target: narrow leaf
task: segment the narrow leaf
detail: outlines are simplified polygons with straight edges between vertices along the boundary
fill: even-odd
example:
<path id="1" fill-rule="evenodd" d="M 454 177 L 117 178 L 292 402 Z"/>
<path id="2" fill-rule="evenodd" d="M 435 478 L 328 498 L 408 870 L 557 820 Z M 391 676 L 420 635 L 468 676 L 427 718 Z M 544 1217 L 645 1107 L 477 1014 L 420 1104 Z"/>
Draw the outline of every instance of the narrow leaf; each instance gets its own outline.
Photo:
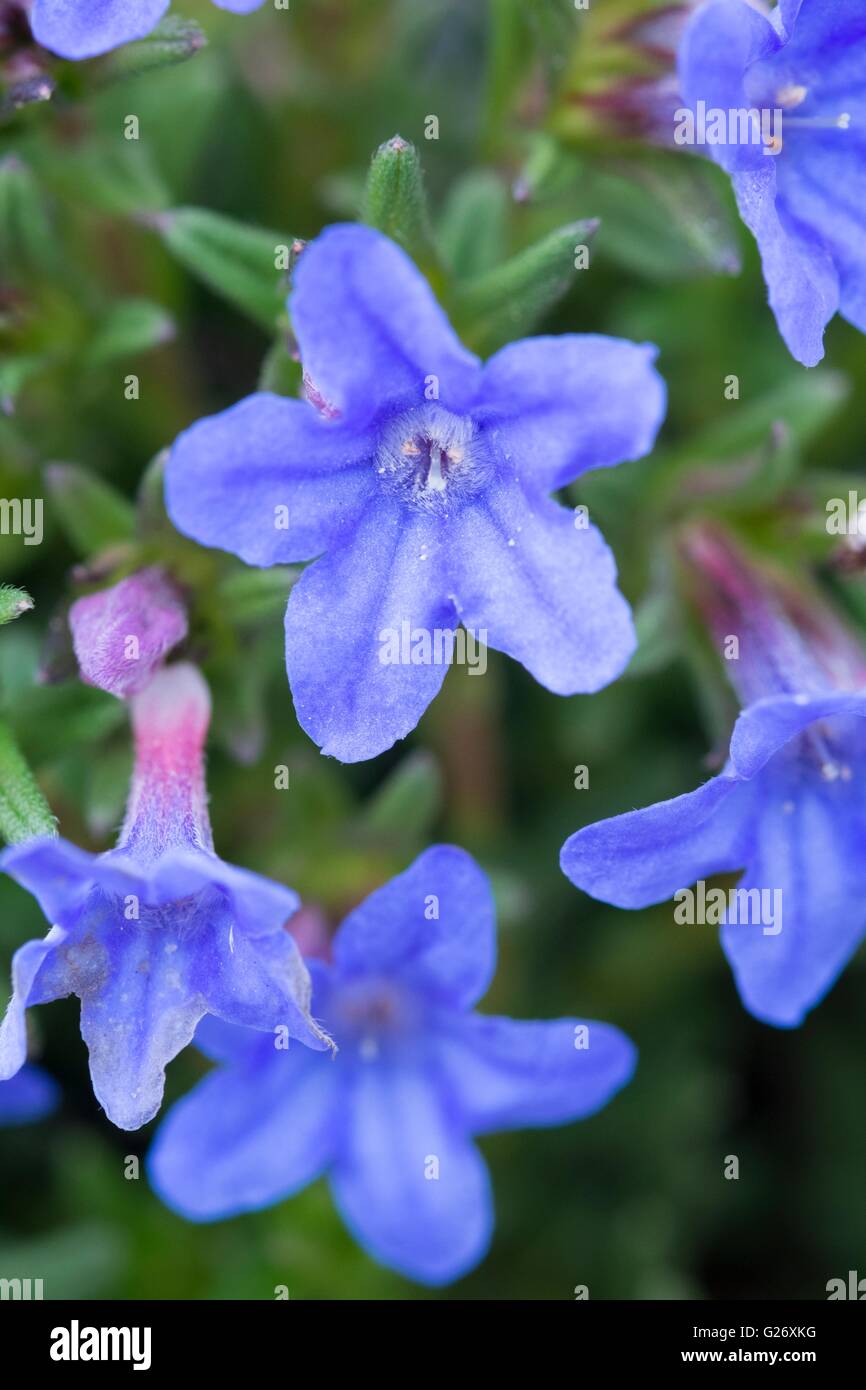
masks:
<path id="1" fill-rule="evenodd" d="M 54 817 L 14 739 L 10 729 L 4 722 L 0 722 L 0 832 L 8 843 L 16 843 L 39 836 L 51 836 L 57 833 Z"/>

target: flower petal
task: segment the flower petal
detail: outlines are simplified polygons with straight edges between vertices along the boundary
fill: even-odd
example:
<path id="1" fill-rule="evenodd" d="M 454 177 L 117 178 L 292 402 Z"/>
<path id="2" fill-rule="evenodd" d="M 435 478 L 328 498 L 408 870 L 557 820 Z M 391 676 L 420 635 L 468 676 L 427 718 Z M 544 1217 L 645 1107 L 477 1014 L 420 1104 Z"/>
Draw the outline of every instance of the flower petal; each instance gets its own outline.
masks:
<path id="1" fill-rule="evenodd" d="M 166 472 L 166 505 L 174 526 L 202 544 L 230 551 L 251 565 L 265 566 L 311 559 L 344 539 L 354 525 L 374 487 L 373 455 L 376 446 L 369 435 L 323 419 L 309 403 L 258 392 L 218 415 L 203 419 L 182 433 L 173 445 Z"/>
<path id="2" fill-rule="evenodd" d="M 12 1079 L 0 1083 L 0 1126 L 5 1126 L 38 1121 L 52 1112 L 56 1107 L 59 1097 L 59 1089 L 53 1079 L 38 1067 L 25 1065 Z"/>
<path id="3" fill-rule="evenodd" d="M 0 853 L 0 868 L 36 898 L 49 923 L 74 924 L 81 905 L 93 886 L 98 857 L 83 850 L 60 837 L 38 837 L 8 847 Z"/>
<path id="4" fill-rule="evenodd" d="M 733 185 L 741 217 L 757 240 L 770 301 L 782 337 L 794 357 L 806 366 L 815 366 L 824 355 L 823 335 L 826 325 L 839 307 L 839 276 L 820 236 L 790 222 L 782 223 L 776 204 L 776 168 L 734 174 Z M 773 159 L 764 161 L 773 167 Z"/>
<path id="5" fill-rule="evenodd" d="M 292 591 L 286 614 L 286 665 L 299 722 L 324 753 L 349 763 L 377 756 L 413 730 L 444 681 L 450 658 L 449 642 L 433 643 L 434 633 L 450 634 L 458 623 L 453 605 L 446 597 L 438 525 L 424 513 L 411 513 L 396 504 L 381 503 L 366 513 L 351 544 L 322 557 L 307 569 Z M 410 636 L 418 630 L 429 648 L 416 663 Z"/>
<path id="6" fill-rule="evenodd" d="M 169 1111 L 159 1128 L 148 1159 L 148 1176 L 160 1198 L 190 1221 L 214 1220 L 257 1209 L 282 1200 L 321 1175 L 333 1157 L 339 1113 L 339 1074 L 337 1066 L 301 1047 L 276 1050 L 272 1037 L 260 1040 L 242 1065 L 214 1071 Z"/>
<path id="7" fill-rule="evenodd" d="M 457 1009 L 471 1007 L 487 990 L 495 968 L 495 908 L 488 880 L 470 855 L 455 846 L 437 845 L 423 852 L 407 870 L 376 890 L 345 919 L 332 942 L 334 964 L 340 973 L 394 975 Z"/>
<path id="8" fill-rule="evenodd" d="M 149 34 L 169 8 L 170 0 L 35 0 L 31 18 L 31 26 L 37 42 L 60 56 L 71 59 L 82 59 L 104 53 L 113 48 Z"/>
<path id="9" fill-rule="evenodd" d="M 637 1062 L 636 1048 L 622 1032 L 608 1024 L 567 1019 L 548 1021 L 518 1021 L 508 1018 L 471 1015 L 458 1021 L 445 1045 L 449 1083 L 471 1132 L 479 1133 L 510 1128 L 557 1125 L 583 1118 L 602 1108 L 631 1078 Z"/>
<path id="10" fill-rule="evenodd" d="M 862 848 L 866 834 L 866 816 L 862 802 L 862 778 L 866 773 L 866 759 L 861 759 L 856 779 L 825 784 L 819 776 L 803 776 L 801 760 L 778 760 L 760 776 L 765 805 L 756 822 L 746 871 L 738 886 L 742 890 L 764 891 L 773 910 L 762 923 L 731 921 L 722 927 L 721 939 L 745 1007 L 762 1021 L 782 1027 L 796 1026 L 824 996 L 866 935 L 866 878 Z"/>
<path id="11" fill-rule="evenodd" d="M 724 773 L 683 796 L 586 826 L 570 837 L 563 847 L 560 862 L 564 873 L 576 886 L 597 899 L 631 910 L 667 900 L 678 890 L 712 874 L 741 868 L 746 861 L 746 848 L 754 810 L 754 794 L 749 784 Z"/>
<path id="12" fill-rule="evenodd" d="M 0 1081 L 5 1081 L 19 1072 L 27 1058 L 26 1010 L 29 1006 L 63 996 L 70 991 L 61 988 L 56 994 L 43 985 L 39 977 L 45 963 L 51 961 L 57 948 L 67 940 L 67 932 L 55 925 L 44 939 L 27 942 L 15 952 L 12 964 L 12 979 L 13 991 L 0 1027 Z"/>
<path id="13" fill-rule="evenodd" d="M 848 130 L 794 130 L 787 136 L 788 156 L 778 167 L 779 207 L 785 211 L 789 220 L 810 227 L 832 258 L 840 281 L 840 312 L 862 331 L 866 331 L 866 210 L 856 192 L 866 156 L 863 127 L 866 116 L 866 95 L 862 92 L 862 78 L 859 102 L 846 93 L 834 99 L 839 112 L 846 111 L 855 124 Z M 866 64 L 866 43 L 859 48 L 860 71 Z"/>
<path id="14" fill-rule="evenodd" d="M 622 674 L 636 646 L 630 608 L 616 587 L 615 559 L 598 531 L 590 525 L 577 526 L 575 516 L 545 497 L 530 502 L 514 480 L 492 486 L 484 499 L 466 505 L 453 519 L 449 534 L 451 580 L 460 620 L 478 639 L 520 661 L 542 685 L 558 694 L 595 692 Z"/>
<path id="15" fill-rule="evenodd" d="M 246 14 L 260 8 L 265 0 L 213 0 L 213 3 L 222 9 L 236 13 Z"/>
<path id="16" fill-rule="evenodd" d="M 330 1177 L 334 1198 L 353 1234 L 375 1259 L 420 1282 L 438 1286 L 463 1276 L 484 1256 L 490 1240 L 493 1216 L 489 1178 L 484 1161 L 425 1072 L 380 1059 L 375 1065 L 357 1064 L 341 1150 Z"/>
<path id="17" fill-rule="evenodd" d="M 785 694 L 760 699 L 740 714 L 732 735 L 730 750 L 731 761 L 738 774 L 746 779 L 752 777 L 789 741 L 817 721 L 844 716 L 866 717 L 866 694 L 858 692 L 834 692 L 817 695 Z"/>
<path id="18" fill-rule="evenodd" d="M 345 223 L 328 228 L 304 250 L 296 267 L 290 310 L 305 372 L 325 399 L 354 425 L 368 424 L 383 408 L 406 408 L 429 401 L 428 378 L 435 376 L 442 405 L 459 413 L 471 399 L 477 383 L 479 360 L 462 346 L 423 276 L 400 248 L 375 229 Z"/>
<path id="19" fill-rule="evenodd" d="M 745 0 L 711 0 L 698 8 L 687 24 L 678 50 L 678 73 L 680 89 L 687 106 L 695 110 L 699 102 L 704 102 L 707 111 L 720 110 L 726 113 L 754 107 L 746 92 L 745 74 L 752 65 L 772 57 L 780 48 L 782 40 L 768 18 Z M 729 171 L 760 170 L 762 164 L 772 163 L 772 157 L 765 155 L 761 144 L 707 144 L 704 151 Z"/>
<path id="20" fill-rule="evenodd" d="M 598 335 L 566 335 L 528 339 L 508 346 L 493 356 L 484 368 L 480 410 L 488 419 L 498 451 L 511 461 L 523 483 L 548 492 L 567 484 L 586 470 L 640 458 L 651 451 L 666 410 L 666 388 L 653 363 L 658 353 L 656 347 Z"/>

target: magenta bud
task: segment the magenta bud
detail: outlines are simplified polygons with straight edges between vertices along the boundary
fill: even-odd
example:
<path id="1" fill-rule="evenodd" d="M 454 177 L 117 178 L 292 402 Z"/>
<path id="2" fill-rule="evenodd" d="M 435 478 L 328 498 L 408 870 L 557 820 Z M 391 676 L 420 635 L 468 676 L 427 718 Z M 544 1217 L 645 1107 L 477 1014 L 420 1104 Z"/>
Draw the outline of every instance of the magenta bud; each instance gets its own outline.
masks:
<path id="1" fill-rule="evenodd" d="M 786 574 L 750 559 L 726 532 L 713 524 L 703 523 L 690 526 L 682 535 L 681 550 L 692 577 L 697 605 L 724 659 L 732 683 L 744 704 L 780 692 L 814 693 L 829 690 L 861 689 L 866 683 L 866 651 L 825 600 L 811 586 L 793 580 Z"/>
<path id="2" fill-rule="evenodd" d="M 185 608 L 174 586 L 161 569 L 153 567 L 141 571 L 107 589 L 80 599 L 73 604 L 69 616 L 74 648 L 83 681 L 122 698 L 128 698 L 142 691 L 162 665 L 165 657 L 187 634 L 188 624 Z"/>

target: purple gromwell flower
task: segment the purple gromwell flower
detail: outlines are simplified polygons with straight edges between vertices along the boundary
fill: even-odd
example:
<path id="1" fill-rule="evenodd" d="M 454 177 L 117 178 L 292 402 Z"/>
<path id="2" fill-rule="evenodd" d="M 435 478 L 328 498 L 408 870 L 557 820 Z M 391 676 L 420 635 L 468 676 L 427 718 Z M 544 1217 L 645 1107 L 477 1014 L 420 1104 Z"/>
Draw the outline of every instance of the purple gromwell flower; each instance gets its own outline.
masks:
<path id="1" fill-rule="evenodd" d="M 166 1065 L 190 1040 L 204 1013 L 256 1028 L 280 1028 L 315 1049 L 327 1048 L 328 1040 L 309 1015 L 310 978 L 285 924 L 299 904 L 292 890 L 221 861 L 214 853 L 206 805 L 203 750 L 211 710 L 207 686 L 194 666 L 182 664 L 163 669 L 131 703 L 136 745 L 136 762 L 125 821 L 116 849 L 100 855 L 89 854 L 61 839 L 38 839 L 8 848 L 0 856 L 0 867 L 36 897 L 53 927 L 45 939 L 21 946 L 13 961 L 14 993 L 0 1031 L 0 1079 L 14 1075 L 26 1059 L 25 1009 L 75 993 L 81 1000 L 81 1030 L 88 1047 L 94 1092 L 111 1120 L 122 1128 L 137 1129 L 155 1114 L 161 1103 Z"/>
<path id="2" fill-rule="evenodd" d="M 59 1096 L 58 1087 L 52 1078 L 36 1066 L 26 1065 L 11 1078 L 0 1082 L 0 1127 L 31 1123 L 46 1117 L 57 1107 Z"/>
<path id="3" fill-rule="evenodd" d="M 709 0 L 692 16 L 681 42 L 678 67 L 682 96 L 693 113 L 715 121 L 736 122 L 737 139 L 707 145 L 707 152 L 730 173 L 742 218 L 758 241 L 770 302 L 786 345 L 797 360 L 811 367 L 823 357 L 823 329 L 837 310 L 861 331 L 866 331 L 866 231 L 862 204 L 853 192 L 863 185 L 866 111 L 866 31 L 861 0 L 782 0 L 769 16 L 747 0 Z"/>
<path id="4" fill-rule="evenodd" d="M 745 706 L 734 728 L 724 771 L 689 794 L 585 827 L 570 838 L 562 850 L 561 867 L 575 885 L 599 899 L 624 908 L 641 908 L 676 896 L 682 921 L 721 922 L 721 939 L 744 1004 L 759 1019 L 778 1026 L 796 1026 L 827 992 L 866 934 L 866 865 L 862 849 L 866 827 L 861 782 L 866 776 L 866 653 L 821 602 L 756 571 L 723 536 L 704 528 L 689 537 L 687 554 L 700 575 L 709 624 L 728 656 L 727 668 Z M 709 902 L 705 881 L 712 875 L 744 870 L 740 884 L 714 903 L 713 915 L 693 916 L 691 907 Z"/>
<path id="5" fill-rule="evenodd" d="M 172 0 L 34 0 L 31 21 L 33 34 L 39 44 L 60 56 L 70 59 L 84 59 L 102 54 L 125 43 L 144 37 L 153 30 L 168 10 Z M 264 0 L 212 0 L 219 8 L 238 13 L 248 13 L 260 7 Z"/>
<path id="6" fill-rule="evenodd" d="M 155 567 L 140 571 L 109 588 L 77 600 L 70 609 L 69 620 L 75 652 L 82 680 L 122 698 L 128 698 L 144 689 L 168 652 L 186 637 L 188 628 L 186 611 L 177 591 L 162 571 Z"/>
<path id="7" fill-rule="evenodd" d="M 444 1284 L 465 1274 L 483 1257 L 491 1237 L 493 1214 L 488 1172 L 472 1136 L 502 1129 L 564 1124 L 594 1113 L 631 1079 L 637 1057 L 633 1045 L 615 1026 L 569 1019 L 530 1023 L 475 1014 L 473 1007 L 489 986 L 495 965 L 495 910 L 486 877 L 466 852 L 440 845 L 423 853 L 408 870 L 374 893 L 348 916 L 334 938 L 331 963 L 312 962 L 315 1007 L 340 1046 L 332 1065 L 301 1048 L 275 1046 L 275 1039 L 206 1022 L 196 1036 L 203 1049 L 222 1065 L 170 1111 L 159 1131 L 148 1164 L 153 1185 L 166 1202 L 190 1220 L 210 1220 L 272 1205 L 326 1173 L 341 1214 L 359 1242 L 378 1260 L 423 1283 Z"/>
<path id="8" fill-rule="evenodd" d="M 459 623 L 476 639 L 517 659 L 547 688 L 560 694 L 596 691 L 622 674 L 635 646 L 629 607 L 617 589 L 614 559 L 598 531 L 548 497 L 586 470 L 639 457 L 651 449 L 665 410 L 665 387 L 654 367 L 655 348 L 595 335 L 536 338 L 507 346 L 484 365 L 461 345 L 424 279 L 404 253 L 380 233 L 357 225 L 328 228 L 299 258 L 290 308 L 308 385 L 305 402 L 260 393 L 182 433 L 172 451 L 166 474 L 166 503 L 175 526 L 201 543 L 229 550 L 256 566 L 316 559 L 293 588 L 286 615 L 286 663 L 299 722 L 325 752 L 348 762 L 374 757 L 410 732 L 440 688 L 452 657 Z"/>

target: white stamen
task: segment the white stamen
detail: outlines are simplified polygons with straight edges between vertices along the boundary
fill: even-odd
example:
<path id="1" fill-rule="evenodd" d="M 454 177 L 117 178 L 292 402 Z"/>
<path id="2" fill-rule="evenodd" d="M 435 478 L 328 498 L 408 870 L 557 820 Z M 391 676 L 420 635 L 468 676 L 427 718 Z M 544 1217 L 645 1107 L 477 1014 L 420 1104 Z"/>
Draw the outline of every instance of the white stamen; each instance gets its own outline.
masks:
<path id="1" fill-rule="evenodd" d="M 804 101 L 808 94 L 808 88 L 802 85 L 792 83 L 781 88 L 777 94 L 776 99 L 778 106 L 786 110 L 794 109 Z"/>
<path id="2" fill-rule="evenodd" d="M 439 491 L 445 490 L 446 480 L 443 473 L 442 467 L 443 451 L 435 443 L 431 443 L 430 452 L 430 465 L 426 485 L 428 489 Z"/>

